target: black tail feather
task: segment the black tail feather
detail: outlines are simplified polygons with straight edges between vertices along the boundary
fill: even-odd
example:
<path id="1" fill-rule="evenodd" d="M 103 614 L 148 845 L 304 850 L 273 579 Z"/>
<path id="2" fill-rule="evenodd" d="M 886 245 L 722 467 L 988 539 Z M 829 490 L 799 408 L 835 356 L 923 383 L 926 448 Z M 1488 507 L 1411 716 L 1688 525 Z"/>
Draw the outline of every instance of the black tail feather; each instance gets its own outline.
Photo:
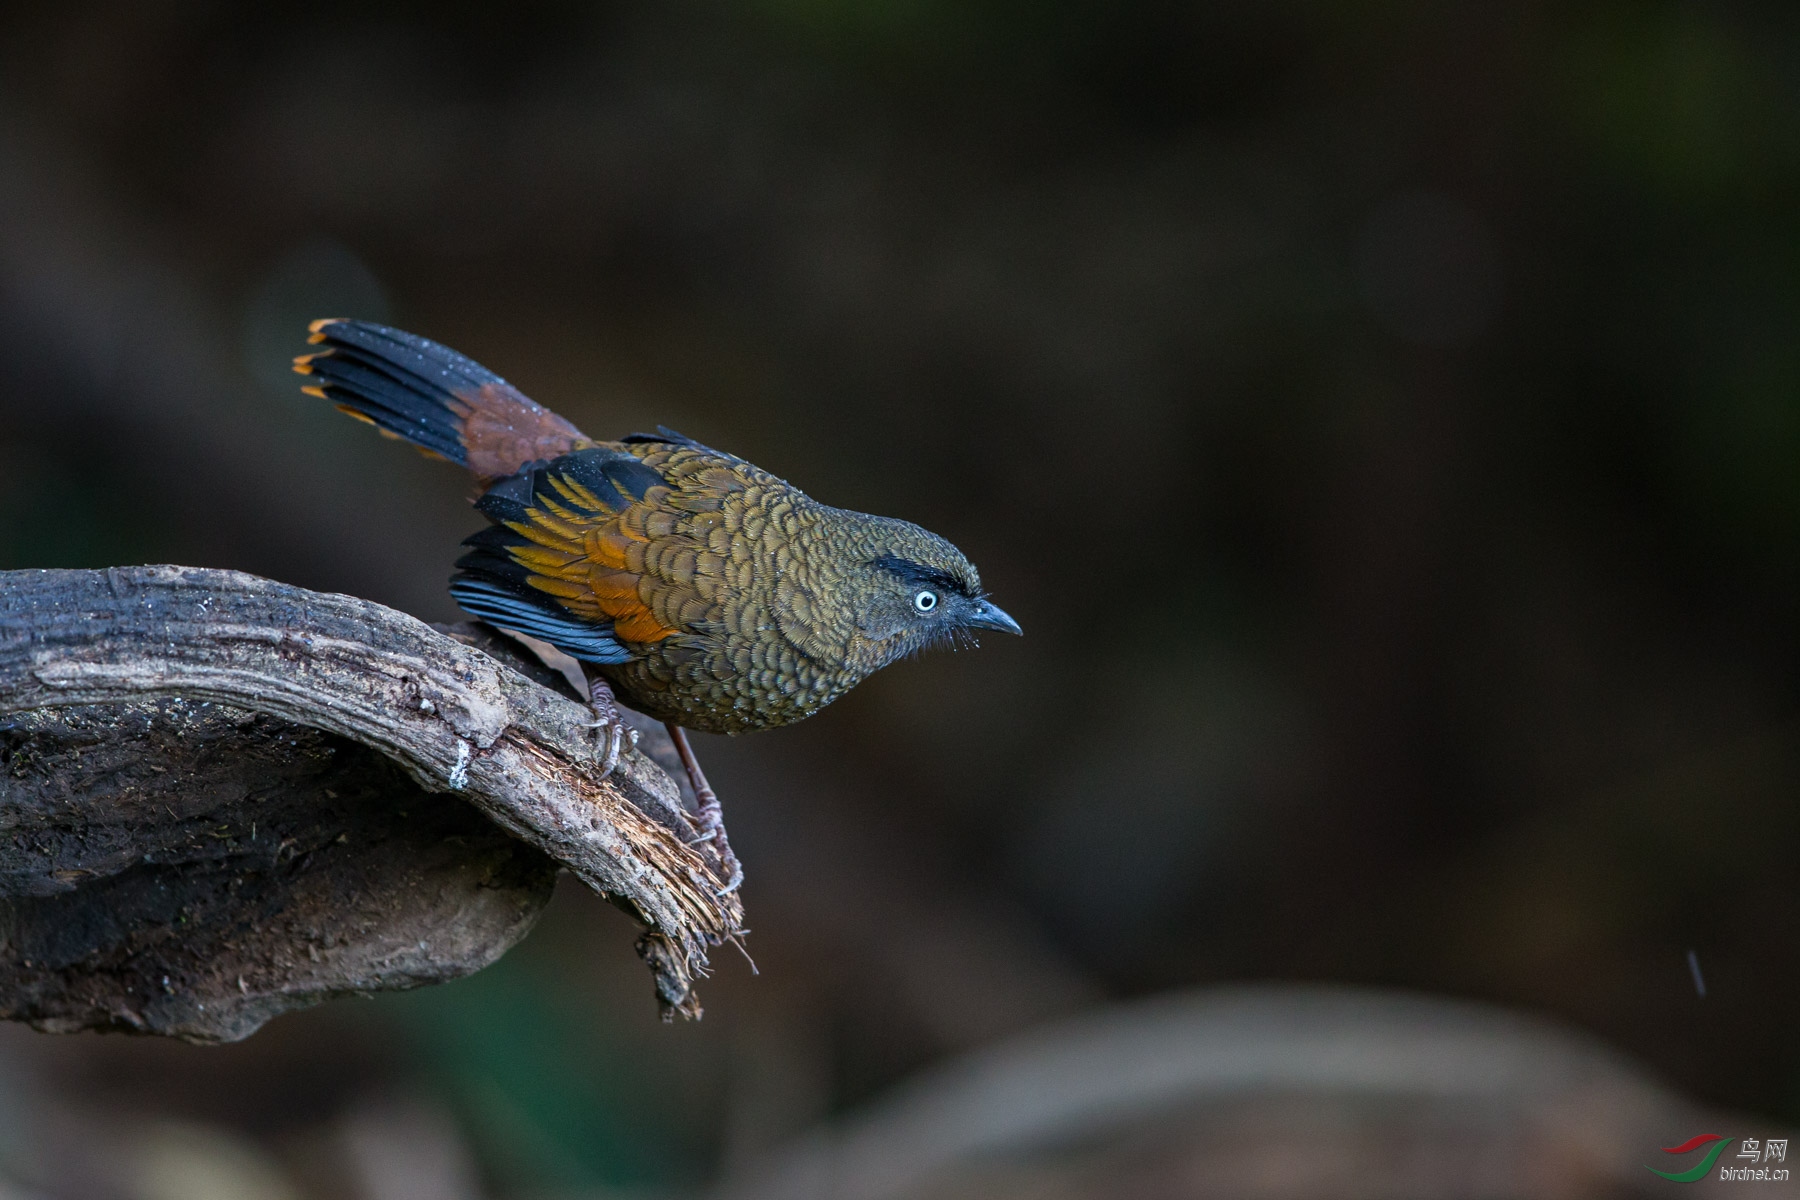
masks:
<path id="1" fill-rule="evenodd" d="M 499 376 L 458 353 L 425 338 L 367 322 L 344 319 L 325 319 L 312 323 L 310 341 L 325 348 L 295 359 L 295 369 L 316 382 L 303 390 L 336 403 L 339 408 L 459 465 L 468 465 L 463 436 L 463 421 L 470 408 L 464 397 L 487 385 L 508 386 Z"/>

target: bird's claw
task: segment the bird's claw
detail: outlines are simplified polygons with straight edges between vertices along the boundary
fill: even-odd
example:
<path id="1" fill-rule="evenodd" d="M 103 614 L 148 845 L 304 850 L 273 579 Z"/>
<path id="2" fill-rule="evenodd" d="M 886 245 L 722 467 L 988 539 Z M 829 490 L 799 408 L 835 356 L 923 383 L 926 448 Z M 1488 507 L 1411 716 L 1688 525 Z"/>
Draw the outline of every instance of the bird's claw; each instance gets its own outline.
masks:
<path id="1" fill-rule="evenodd" d="M 738 890 L 744 882 L 744 871 L 721 830 L 715 833 L 707 833 L 688 845 L 696 848 L 710 843 L 721 864 L 729 873 L 727 881 L 716 889 L 716 895 L 722 898 L 731 894 Z"/>
<path id="2" fill-rule="evenodd" d="M 710 843 L 722 866 L 728 871 L 729 879 L 716 893 L 722 897 L 735 892 L 744 882 L 744 873 L 741 865 L 730 845 L 723 821 L 721 807 L 715 798 L 711 803 L 704 805 L 696 815 L 701 835 L 692 845 L 697 846 Z"/>
<path id="3" fill-rule="evenodd" d="M 602 731 L 596 738 L 596 759 L 601 762 L 600 780 L 607 779 L 616 767 L 624 744 L 628 740 L 634 747 L 638 740 L 638 730 L 627 725 L 609 698 L 596 694 L 591 705 L 597 720 L 583 723 L 580 727 Z"/>

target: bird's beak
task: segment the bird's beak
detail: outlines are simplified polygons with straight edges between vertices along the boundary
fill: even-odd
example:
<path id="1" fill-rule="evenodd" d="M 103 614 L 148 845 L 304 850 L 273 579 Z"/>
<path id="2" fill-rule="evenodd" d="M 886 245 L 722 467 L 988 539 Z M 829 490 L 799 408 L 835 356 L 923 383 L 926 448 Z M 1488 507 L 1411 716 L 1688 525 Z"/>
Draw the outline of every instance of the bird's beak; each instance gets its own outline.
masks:
<path id="1" fill-rule="evenodd" d="M 986 600 L 980 600 L 974 604 L 962 621 L 965 626 L 990 629 L 1022 636 L 1022 629 L 1015 620 L 1002 610 Z"/>

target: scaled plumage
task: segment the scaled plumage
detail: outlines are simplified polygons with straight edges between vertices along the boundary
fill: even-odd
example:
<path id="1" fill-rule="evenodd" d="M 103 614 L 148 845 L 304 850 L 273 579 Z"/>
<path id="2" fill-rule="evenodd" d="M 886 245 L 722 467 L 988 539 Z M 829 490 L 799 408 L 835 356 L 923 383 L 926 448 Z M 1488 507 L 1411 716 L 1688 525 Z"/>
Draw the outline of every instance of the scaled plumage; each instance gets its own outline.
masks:
<path id="1" fill-rule="evenodd" d="M 788 724 L 812 714 L 897 657 L 979 627 L 1018 633 L 1018 625 L 984 598 L 976 568 L 950 543 L 914 524 L 825 506 L 765 470 L 667 430 L 596 442 L 469 359 L 423 338 L 363 322 L 327 319 L 313 324 L 311 340 L 325 348 L 296 360 L 296 370 L 313 378 L 307 391 L 431 453 L 467 467 L 488 485 L 476 506 L 495 524 L 468 540 L 450 589 L 462 608 L 483 620 L 539 638 L 590 665 L 628 705 L 675 725 L 706 732 L 733 733 Z"/>

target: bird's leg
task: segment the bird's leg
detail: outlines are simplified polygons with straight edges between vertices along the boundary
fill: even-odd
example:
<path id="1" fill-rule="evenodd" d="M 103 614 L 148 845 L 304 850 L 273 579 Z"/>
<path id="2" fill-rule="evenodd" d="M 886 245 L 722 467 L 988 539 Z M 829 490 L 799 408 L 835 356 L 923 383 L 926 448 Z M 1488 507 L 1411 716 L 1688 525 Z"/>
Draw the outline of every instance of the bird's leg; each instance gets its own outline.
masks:
<path id="1" fill-rule="evenodd" d="M 623 743 L 628 737 L 634 745 L 637 740 L 637 732 L 626 724 L 617 708 L 611 688 L 605 679 L 591 669 L 585 671 L 590 693 L 589 704 L 596 718 L 594 722 L 585 723 L 583 727 L 599 730 L 596 740 L 596 758 L 602 762 L 601 779 L 607 778 L 616 767 Z"/>
<path id="2" fill-rule="evenodd" d="M 695 797 L 700 828 L 706 839 L 712 841 L 721 863 L 730 876 L 722 892 L 727 894 L 737 889 L 743 882 L 743 872 L 740 864 L 730 847 L 722 817 L 722 808 L 717 795 L 708 783 L 682 727 L 670 722 L 664 722 L 688 775 Z"/>

